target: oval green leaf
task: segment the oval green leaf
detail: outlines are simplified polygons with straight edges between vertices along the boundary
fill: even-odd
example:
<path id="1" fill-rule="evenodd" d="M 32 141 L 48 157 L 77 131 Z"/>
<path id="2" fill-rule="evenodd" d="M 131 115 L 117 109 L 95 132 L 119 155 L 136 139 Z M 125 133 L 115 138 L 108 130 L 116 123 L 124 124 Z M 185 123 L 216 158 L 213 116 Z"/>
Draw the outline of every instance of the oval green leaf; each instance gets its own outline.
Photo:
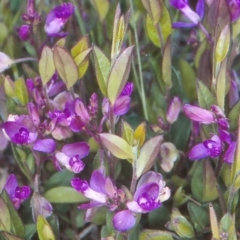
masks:
<path id="1" fill-rule="evenodd" d="M 15 93 L 17 98 L 21 104 L 21 105 L 26 106 L 29 101 L 28 93 L 27 88 L 25 84 L 25 81 L 23 77 L 20 78 L 15 81 Z"/>
<path id="2" fill-rule="evenodd" d="M 40 240 L 55 240 L 55 237 L 51 228 L 49 224 L 45 218 L 43 216 L 39 215 L 37 221 L 37 229 L 38 235 Z"/>
<path id="3" fill-rule="evenodd" d="M 116 157 L 120 159 L 133 159 L 134 157 L 132 150 L 132 148 L 125 140 L 118 136 L 113 134 L 105 133 L 103 133 L 99 135 L 102 142 L 105 147 Z"/>
<path id="4" fill-rule="evenodd" d="M 63 186 L 65 187 L 56 187 L 49 190 L 44 194 L 44 196 L 49 202 L 54 203 L 79 203 L 88 201 L 88 199 L 80 193 L 71 187 L 67 187 Z"/>
<path id="5" fill-rule="evenodd" d="M 56 69 L 60 76 L 62 80 L 63 80 L 69 90 L 77 81 L 78 79 L 78 70 L 76 65 L 73 59 L 69 53 L 64 49 L 58 46 L 55 46 L 54 49 L 53 54 L 54 62 Z"/>
<path id="6" fill-rule="evenodd" d="M 111 69 L 108 80 L 107 87 L 107 94 L 109 99 L 112 104 L 112 106 L 115 102 L 115 101 L 123 89 L 127 81 L 130 71 L 131 67 L 132 53 L 134 45 L 124 50 L 115 61 Z"/>
<path id="7" fill-rule="evenodd" d="M 101 91 L 104 96 L 107 96 L 107 80 L 110 70 L 110 62 L 108 58 L 105 55 L 97 46 L 93 45 L 93 49 L 95 64 L 95 68 L 97 80 L 99 86 Z"/>
<path id="8" fill-rule="evenodd" d="M 11 228 L 11 219 L 10 214 L 8 208 L 6 204 L 2 198 L 0 198 L 0 231 L 5 231 L 9 232 Z"/>
<path id="9" fill-rule="evenodd" d="M 43 85 L 46 85 L 48 82 L 52 77 L 55 72 L 55 67 L 53 59 L 53 54 L 52 50 L 48 46 L 44 46 L 42 50 L 41 56 L 39 62 L 39 71 L 40 75 Z"/>
<path id="10" fill-rule="evenodd" d="M 143 173 L 144 173 L 148 171 L 152 166 L 156 157 L 159 152 L 160 148 L 160 145 L 163 139 L 163 137 L 162 136 L 159 136 L 152 138 L 145 143 L 141 149 L 140 154 L 137 160 L 136 161 L 136 175 L 138 179 Z"/>

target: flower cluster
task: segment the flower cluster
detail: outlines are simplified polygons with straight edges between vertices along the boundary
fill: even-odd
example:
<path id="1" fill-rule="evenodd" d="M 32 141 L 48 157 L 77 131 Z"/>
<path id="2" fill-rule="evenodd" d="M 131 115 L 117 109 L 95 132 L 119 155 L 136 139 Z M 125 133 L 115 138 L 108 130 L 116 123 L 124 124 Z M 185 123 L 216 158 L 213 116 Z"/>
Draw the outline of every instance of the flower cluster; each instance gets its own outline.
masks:
<path id="1" fill-rule="evenodd" d="M 217 124 L 218 130 L 218 135 L 214 134 L 211 138 L 200 143 L 193 147 L 189 153 L 189 159 L 194 160 L 198 160 L 206 157 L 210 157 L 214 158 L 220 156 L 226 147 L 228 148 L 224 153 L 223 159 L 227 163 L 233 163 L 234 155 L 236 146 L 236 142 L 233 139 L 232 135 L 229 131 L 229 124 L 227 119 L 222 111 L 218 106 L 214 105 L 211 107 L 211 111 L 198 107 L 187 104 L 184 107 L 184 112 L 188 118 L 196 122 L 204 124 Z"/>
<path id="2" fill-rule="evenodd" d="M 72 187 L 85 196 L 91 200 L 88 204 L 82 204 L 78 207 L 81 209 L 87 209 L 85 217 L 85 221 L 90 221 L 97 207 L 103 206 L 107 206 L 110 211 L 115 212 L 113 219 L 113 224 L 115 229 L 122 232 L 126 231 L 134 227 L 136 223 L 136 214 L 141 213 L 147 213 L 152 211 L 156 209 L 161 206 L 162 202 L 167 200 L 170 196 L 170 191 L 168 187 L 165 187 L 165 183 L 162 178 L 161 174 L 153 172 L 148 172 L 142 176 L 137 185 L 136 190 L 132 199 L 127 199 L 124 189 L 118 189 L 114 184 L 110 178 L 105 176 L 103 172 L 99 170 L 95 170 L 92 174 L 89 185 L 86 180 L 84 180 L 77 178 L 72 179 L 71 183 Z M 123 211 L 122 208 L 126 208 Z"/>

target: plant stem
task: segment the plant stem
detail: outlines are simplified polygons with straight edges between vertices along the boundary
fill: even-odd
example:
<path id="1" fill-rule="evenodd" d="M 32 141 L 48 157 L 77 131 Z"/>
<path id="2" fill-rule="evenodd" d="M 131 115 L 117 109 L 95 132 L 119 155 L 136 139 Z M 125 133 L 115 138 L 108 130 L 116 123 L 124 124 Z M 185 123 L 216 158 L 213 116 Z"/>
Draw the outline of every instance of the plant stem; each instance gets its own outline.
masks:
<path id="1" fill-rule="evenodd" d="M 143 108 L 144 116 L 147 121 L 149 119 L 147 109 L 146 101 L 146 97 L 144 87 L 143 80 L 142 69 L 140 53 L 140 49 L 138 39 L 136 25 L 134 21 L 133 26 L 134 33 L 136 48 L 137 58 L 139 74 L 140 83 L 141 91 L 141 97 Z M 133 0 L 130 0 L 130 4 L 132 13 L 132 15 L 134 15 Z"/>
<path id="2" fill-rule="evenodd" d="M 20 58 L 13 61 L 15 64 L 18 63 L 29 61 L 37 61 L 37 58 L 32 57 L 28 57 L 26 58 Z"/>

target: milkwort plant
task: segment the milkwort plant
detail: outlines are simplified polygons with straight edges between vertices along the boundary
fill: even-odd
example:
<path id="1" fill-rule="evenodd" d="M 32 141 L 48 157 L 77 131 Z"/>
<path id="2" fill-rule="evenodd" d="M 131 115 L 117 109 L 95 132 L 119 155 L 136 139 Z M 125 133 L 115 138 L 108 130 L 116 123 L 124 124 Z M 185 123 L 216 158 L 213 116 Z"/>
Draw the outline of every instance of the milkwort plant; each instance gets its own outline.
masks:
<path id="1" fill-rule="evenodd" d="M 139 0 L 43 1 L 27 0 L 22 2 L 3 0 L 0 5 L 2 20 L 0 24 L 1 33 L 0 40 L 0 144 L 1 159 L 0 210 L 0 239 L 117 239 L 168 239 L 238 239 L 240 235 L 240 207 L 239 203 L 240 173 L 240 135 L 239 66 L 240 2 L 236 0 Z"/>

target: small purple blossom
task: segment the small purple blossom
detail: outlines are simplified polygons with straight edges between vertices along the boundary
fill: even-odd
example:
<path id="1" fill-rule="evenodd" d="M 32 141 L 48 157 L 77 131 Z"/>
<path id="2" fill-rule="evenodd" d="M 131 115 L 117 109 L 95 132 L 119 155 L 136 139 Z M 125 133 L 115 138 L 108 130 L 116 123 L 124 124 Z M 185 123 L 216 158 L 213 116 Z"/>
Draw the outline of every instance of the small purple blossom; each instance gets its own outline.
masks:
<path id="1" fill-rule="evenodd" d="M 26 41 L 30 39 L 31 31 L 31 26 L 24 24 L 26 25 L 22 25 L 18 30 L 18 33 L 21 40 Z"/>
<path id="2" fill-rule="evenodd" d="M 192 27 L 197 26 L 200 22 L 204 15 L 204 0 L 199 0 L 196 7 L 196 12 L 192 10 L 189 6 L 188 0 L 170 0 L 170 4 L 175 8 L 182 12 L 191 22 L 192 23 L 179 22 L 173 23 L 173 27 L 175 28 L 188 27 Z"/>
<path id="3" fill-rule="evenodd" d="M 63 4 L 56 7 L 48 14 L 45 25 L 44 29 L 48 36 L 56 37 L 57 36 L 62 37 L 66 36 L 66 33 L 62 32 L 60 32 L 62 28 L 63 28 L 67 21 L 71 16 L 74 12 L 75 7 L 70 2 L 68 3 L 63 3 Z"/>
<path id="4" fill-rule="evenodd" d="M 4 188 L 8 194 L 15 208 L 17 209 L 19 208 L 21 203 L 30 196 L 31 192 L 31 190 L 29 186 L 21 186 L 23 187 L 18 186 L 17 180 L 14 174 L 11 174 L 8 178 L 5 184 Z"/>
<path id="5" fill-rule="evenodd" d="M 238 19 L 239 19 L 240 15 L 240 0 L 227 0 L 229 7 L 231 15 L 231 19 L 233 23 L 234 22 Z"/>
<path id="6" fill-rule="evenodd" d="M 210 157 L 214 158 L 218 156 L 222 153 L 222 143 L 220 139 L 217 135 L 215 135 L 210 139 L 206 140 L 194 146 L 189 153 L 189 155 L 188 155 L 190 160 L 198 160 L 203 158 Z"/>
<path id="7" fill-rule="evenodd" d="M 84 169 L 85 165 L 82 161 L 81 159 L 89 154 L 89 151 L 90 147 L 84 142 L 78 142 L 76 143 L 68 144 L 63 147 L 62 150 L 63 151 L 56 152 L 55 157 L 58 162 L 62 165 L 66 167 L 69 171 L 71 171 L 75 173 L 79 173 L 80 172 Z"/>
<path id="8" fill-rule="evenodd" d="M 113 224 L 115 229 L 122 232 L 126 231 L 132 228 L 136 223 L 136 213 L 147 213 L 152 211 L 160 207 L 162 202 L 167 200 L 170 196 L 170 189 L 167 187 L 165 187 L 165 183 L 162 178 L 161 174 L 150 171 L 144 174 L 139 181 L 137 185 L 135 194 L 132 201 L 128 201 L 126 205 L 128 209 L 119 212 L 114 215 L 113 220 Z"/>

